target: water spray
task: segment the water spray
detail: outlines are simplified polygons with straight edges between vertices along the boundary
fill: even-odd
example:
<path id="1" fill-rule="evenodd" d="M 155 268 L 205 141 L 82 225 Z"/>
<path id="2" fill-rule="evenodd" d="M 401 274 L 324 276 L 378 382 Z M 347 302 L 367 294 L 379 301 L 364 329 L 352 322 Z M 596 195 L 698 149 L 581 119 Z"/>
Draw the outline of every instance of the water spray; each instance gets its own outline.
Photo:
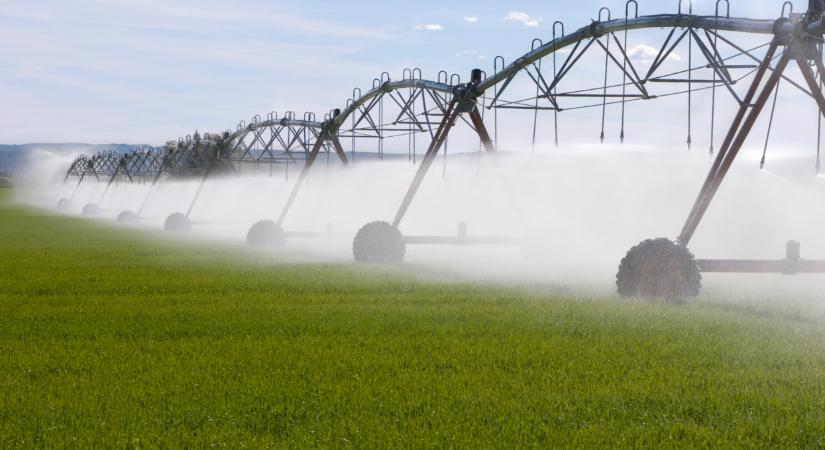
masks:
<path id="1" fill-rule="evenodd" d="M 716 157 L 677 239 L 648 239 L 631 249 L 620 265 L 617 282 L 621 295 L 688 297 L 698 294 L 702 273 L 772 271 L 784 266 L 782 273 L 824 272 L 819 262 L 803 262 L 793 245 L 782 263 L 733 260 L 698 260 L 687 247 L 772 94 L 771 118 L 777 103 L 779 85 L 782 80 L 816 101 L 820 123 L 825 111 L 822 79 L 825 69 L 820 41 L 825 30 L 822 0 L 811 0 L 806 13 L 794 13 L 786 3 L 778 20 L 732 18 L 728 1 L 724 15 L 718 0 L 715 16 L 694 15 L 691 1 L 685 14 L 680 0 L 678 13 L 640 16 L 638 2 L 629 0 L 623 18 L 613 19 L 608 9 L 602 7 L 596 21 L 569 34 L 554 23 L 552 41 L 534 40 L 530 51 L 506 65 L 502 57 L 496 57 L 489 77 L 476 68 L 467 84 L 443 71 L 435 82 L 423 79 L 419 71 L 406 69 L 401 80 L 393 81 L 385 71 L 366 93 L 356 89 L 344 108 L 328 114 L 322 122 L 307 114 L 302 121 L 289 112 L 280 121 L 271 114 L 266 121 L 257 116 L 211 143 L 196 136 L 179 143 L 177 153 L 166 155 L 157 172 L 167 174 L 165 179 L 200 178 L 200 184 L 185 213 L 178 212 L 167 218 L 167 229 L 191 228 L 190 216 L 212 172 L 235 174 L 246 164 L 271 164 L 285 162 L 284 170 L 302 154 L 304 165 L 277 219 L 258 222 L 249 229 L 247 240 L 252 245 L 277 245 L 306 231 L 284 232 L 283 225 L 320 151 L 335 152 L 344 166 L 348 163 L 339 139 L 350 138 L 353 156 L 361 142 L 377 142 L 379 160 L 392 156 L 384 148 L 394 138 L 405 138 L 411 157 L 416 134 L 431 139 L 427 149 L 392 221 L 373 221 L 362 227 L 353 240 L 353 255 L 358 262 L 401 262 L 410 244 L 512 244 L 505 238 L 469 236 L 466 224 L 459 224 L 456 236 L 404 236 L 399 229 L 436 156 L 443 150 L 458 121 L 465 122 L 488 154 L 500 147 L 498 112 L 523 109 L 533 113 L 533 149 L 539 110 L 554 111 L 554 142 L 558 145 L 558 115 L 564 111 L 601 109 L 601 143 L 604 139 L 609 105 L 621 105 L 620 142 L 626 141 L 626 108 L 629 103 L 679 95 L 687 96 L 688 146 L 693 145 L 693 95 L 704 90 L 712 94 L 710 150 Z M 670 30 L 646 73 L 642 71 L 627 52 L 628 33 L 650 29 Z M 593 88 L 565 88 L 575 69 L 585 63 L 587 52 L 604 52 L 604 76 Z M 738 109 L 722 145 L 716 150 L 714 139 L 718 90 L 724 88 Z M 664 64 L 678 47 L 687 45 L 688 68 L 667 74 Z M 88 159 L 79 159 L 66 176 L 77 176 L 79 185 L 91 175 L 98 178 L 94 168 L 78 171 L 90 163 Z M 749 49 L 722 33 L 769 38 L 769 42 Z M 511 98 L 515 79 L 532 84 L 531 98 Z M 488 134 L 485 119 L 478 107 L 480 97 L 482 108 L 493 109 L 493 138 Z M 610 65 L 622 72 L 622 82 L 611 86 L 609 82 Z M 800 85 L 785 73 L 796 66 L 806 83 Z M 570 52 L 559 67 L 556 57 L 562 48 Z M 157 181 L 157 176 L 137 215 L 142 211 Z M 764 168 L 771 121 L 761 163 Z M 541 65 L 543 58 L 552 57 L 554 63 Z M 744 96 L 736 87 L 748 86 Z M 736 63 L 736 59 L 747 59 L 751 64 Z M 710 71 L 711 76 L 701 78 L 702 71 Z"/>

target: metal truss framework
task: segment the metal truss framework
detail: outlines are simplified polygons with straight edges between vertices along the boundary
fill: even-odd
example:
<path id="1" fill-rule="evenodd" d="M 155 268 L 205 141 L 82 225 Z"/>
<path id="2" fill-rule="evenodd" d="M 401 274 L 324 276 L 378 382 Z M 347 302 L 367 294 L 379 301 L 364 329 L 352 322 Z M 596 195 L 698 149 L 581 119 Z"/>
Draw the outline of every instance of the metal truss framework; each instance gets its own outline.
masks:
<path id="1" fill-rule="evenodd" d="M 356 88 L 343 108 L 328 112 L 320 122 L 312 112 L 298 119 L 293 111 L 282 116 L 271 112 L 264 121 L 259 115 L 220 135 L 197 136 L 167 144 L 160 164 L 153 160 L 156 182 L 163 173 L 173 177 L 201 177 L 203 183 L 214 170 L 238 173 L 246 165 L 283 165 L 304 164 L 277 222 L 281 225 L 319 153 L 335 154 L 344 165 L 372 141 L 380 158 L 384 157 L 384 145 L 391 138 L 407 138 L 408 157 L 420 166 L 391 224 L 398 228 L 435 158 L 446 145 L 451 129 L 462 120 L 479 136 L 479 146 L 492 153 L 498 144 L 498 115 L 508 110 L 533 111 L 533 143 L 535 147 L 539 111 L 553 112 L 554 142 L 559 143 L 559 117 L 562 112 L 590 108 L 601 110 L 601 140 L 605 139 L 606 107 L 621 104 L 620 141 L 626 140 L 626 104 L 684 94 L 688 108 L 686 144 L 693 144 L 693 97 L 697 91 L 710 91 L 712 100 L 709 152 L 714 153 L 718 92 L 724 93 L 739 109 L 678 241 L 686 247 L 715 194 L 772 93 L 776 96 L 782 81 L 816 102 L 825 116 L 822 82 L 825 71 L 822 61 L 823 1 L 811 0 L 805 13 L 794 13 L 790 2 L 783 4 L 779 20 L 762 20 L 730 17 L 730 2 L 717 0 L 714 16 L 693 15 L 691 1 L 685 7 L 680 0 L 678 13 L 640 16 L 638 2 L 631 0 L 626 5 L 623 18 L 614 19 L 609 9 L 601 8 L 597 21 L 566 35 L 563 23 L 555 22 L 551 41 L 534 40 L 530 51 L 506 66 L 503 57 L 495 57 L 492 75 L 474 69 L 469 81 L 463 84 L 459 76 L 441 72 L 435 81 L 424 80 L 419 69 L 405 69 L 401 80 L 392 81 L 388 73 L 381 74 L 366 93 Z M 634 30 L 663 30 L 665 36 L 652 61 L 644 68 L 628 51 L 628 37 Z M 575 86 L 575 71 L 584 64 L 585 55 L 595 52 L 603 57 L 604 77 L 598 85 L 587 88 Z M 97 180 L 102 172 L 115 177 L 119 164 L 81 156 L 66 174 L 82 180 L 92 174 Z M 673 72 L 665 72 L 666 62 L 676 49 L 688 46 L 687 68 Z M 507 98 L 517 79 L 530 85 L 535 95 L 523 98 Z M 421 136 L 430 143 L 420 162 L 416 153 L 416 138 Z M 765 42 L 754 46 L 737 43 L 739 35 L 753 39 L 762 36 Z M 800 69 L 804 83 L 797 82 L 787 71 L 792 62 Z M 622 83 L 611 83 L 607 71 L 620 74 Z M 350 142 L 352 151 L 348 159 L 341 142 Z M 492 137 L 484 123 L 493 120 Z M 484 110 L 493 111 L 485 119 Z"/>

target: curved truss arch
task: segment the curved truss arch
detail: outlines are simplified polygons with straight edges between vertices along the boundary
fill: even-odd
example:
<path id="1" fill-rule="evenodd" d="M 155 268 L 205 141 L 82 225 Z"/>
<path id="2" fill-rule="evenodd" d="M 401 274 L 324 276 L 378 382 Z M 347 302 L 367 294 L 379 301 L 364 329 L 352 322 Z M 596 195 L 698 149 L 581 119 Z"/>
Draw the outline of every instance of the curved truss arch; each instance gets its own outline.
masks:
<path id="1" fill-rule="evenodd" d="M 179 139 L 177 146 L 166 145 L 164 169 L 182 175 L 198 175 L 206 171 L 211 158 L 205 148 L 220 146 L 219 157 L 229 165 L 265 163 L 281 163 L 296 164 L 306 160 L 318 139 L 331 131 L 339 138 L 351 140 L 353 154 L 359 140 L 377 140 L 378 153 L 383 157 L 383 142 L 389 138 L 424 133 L 435 139 L 439 117 L 445 113 L 451 101 L 459 97 L 468 101 L 484 98 L 482 109 L 532 109 L 535 117 L 542 110 L 554 111 L 557 131 L 558 112 L 585 107 L 605 107 L 611 103 L 653 99 L 662 95 L 650 92 L 649 84 L 676 82 L 653 76 L 661 63 L 685 37 L 699 46 L 708 64 L 688 68 L 688 73 L 703 67 L 713 67 L 713 80 L 686 80 L 691 84 L 710 84 L 699 89 L 724 87 L 741 103 L 740 96 L 731 87 L 742 79 L 733 76 L 717 46 L 720 41 L 738 49 L 738 56 L 744 55 L 758 62 L 751 49 L 741 48 L 718 33 L 732 32 L 781 38 L 791 35 L 798 24 L 791 20 L 794 8 L 785 1 L 779 19 L 769 20 L 730 17 L 730 3 L 724 0 L 717 2 L 715 15 L 694 15 L 691 9 L 685 15 L 681 0 L 677 14 L 639 15 L 639 2 L 631 0 L 626 3 L 624 18 L 614 18 L 608 9 L 602 7 L 595 22 L 566 34 L 564 24 L 557 21 L 553 23 L 551 41 L 534 40 L 529 51 L 505 66 L 503 57 L 495 57 L 493 73 L 462 85 L 460 76 L 441 71 L 435 81 L 423 79 L 420 68 L 404 69 L 401 80 L 392 81 L 388 72 L 382 73 L 365 93 L 356 87 L 344 106 L 325 115 L 324 120 L 317 120 L 315 114 L 307 113 L 300 119 L 290 110 L 281 118 L 273 112 L 264 119 L 257 115 L 248 123 L 242 121 L 234 131 L 229 131 L 205 144 L 197 139 Z M 618 67 L 623 77 L 623 83 L 598 87 L 559 93 L 558 86 L 587 49 L 600 47 L 605 53 L 605 64 Z M 672 29 L 648 73 L 642 74 L 628 56 L 627 34 L 630 30 Z M 506 101 L 503 97 L 516 76 L 525 73 L 531 78 L 537 94 L 531 98 Z M 559 98 L 600 98 L 601 104 L 570 106 L 560 105 Z M 821 21 L 808 20 L 805 25 L 807 34 L 821 36 L 825 27 Z M 552 57 L 553 76 L 542 73 L 542 59 Z M 334 150 L 342 157 L 342 149 L 325 140 L 320 148 L 328 153 Z M 384 102 L 396 110 L 388 122 L 384 124 Z M 78 175 L 82 164 L 72 164 L 67 176 Z M 622 87 L 622 95 L 607 95 L 607 89 Z M 569 52 L 560 65 L 557 56 L 562 51 Z M 804 86 L 794 83 L 796 87 L 811 95 Z M 624 44 L 616 36 L 625 33 Z M 549 101 L 547 105 L 540 104 L 540 100 Z M 610 50 L 611 42 L 618 50 Z"/>
<path id="2" fill-rule="evenodd" d="M 737 100 L 740 96 L 731 87 L 755 71 L 738 78 L 731 74 L 725 63 L 730 58 L 742 56 L 758 61 L 753 52 L 761 47 L 744 49 L 718 33 L 733 32 L 770 37 L 788 35 L 793 32 L 794 24 L 785 17 L 788 7 L 784 5 L 780 19 L 770 20 L 729 17 L 729 5 L 723 17 L 717 4 L 717 15 L 665 14 L 638 16 L 638 3 L 632 0 L 627 3 L 626 18 L 611 18 L 608 10 L 599 11 L 600 19 L 567 35 L 561 22 L 554 22 L 552 40 L 537 46 L 535 39 L 530 50 L 506 66 L 502 57 L 495 58 L 494 73 L 476 82 L 469 96 L 473 99 L 487 97 L 492 98 L 491 103 L 482 105 L 486 109 L 518 109 L 562 111 L 649 99 L 688 92 L 651 93 L 647 87 L 651 83 L 672 83 L 677 81 L 654 76 L 664 60 L 685 37 L 698 44 L 707 63 L 687 68 L 687 73 L 717 65 L 711 84 L 704 80 L 681 80 L 695 85 L 706 84 L 695 90 L 726 88 Z M 324 121 L 296 120 L 294 113 L 287 113 L 283 119 L 254 120 L 247 124 L 242 122 L 236 131 L 229 135 L 228 140 L 235 143 L 236 159 L 269 162 L 284 160 L 294 163 L 298 158 L 291 154 L 296 150 L 303 151 L 304 159 L 325 127 L 332 129 L 341 137 L 353 139 L 353 152 L 358 139 L 383 139 L 400 135 L 429 132 L 431 140 L 435 135 L 435 122 L 428 117 L 443 114 L 449 102 L 463 86 L 458 75 L 449 76 L 443 70 L 436 81 L 422 79 L 420 69 L 404 69 L 402 80 L 392 81 L 387 71 L 374 80 L 372 88 L 365 92 L 356 87 L 344 106 L 327 115 Z M 559 94 L 563 97 L 600 98 L 602 103 L 564 107 L 558 103 L 558 85 L 584 53 L 592 47 L 604 49 L 606 63 L 619 68 L 625 81 L 618 85 L 608 85 Z M 627 56 L 627 37 L 622 45 L 616 34 L 645 29 L 674 29 L 663 45 L 650 71 L 643 74 Z M 532 98 L 505 101 L 502 96 L 519 73 L 528 73 L 539 94 Z M 389 98 L 397 108 L 397 115 L 387 123 L 408 125 L 407 129 L 386 127 L 374 116 L 376 107 Z M 553 77 L 545 76 L 540 70 L 542 59 L 553 56 Z M 717 45 L 720 40 L 736 49 L 734 56 L 722 57 Z M 417 112 L 411 112 L 410 105 L 421 97 L 430 97 L 430 105 L 422 104 Z M 630 94 L 608 95 L 604 91 L 617 87 L 639 91 Z M 808 32 L 822 34 L 823 24 L 810 23 Z M 556 55 L 565 49 L 569 52 L 560 68 Z M 549 106 L 538 105 L 539 99 L 550 100 Z M 254 142 L 259 148 L 256 156 L 251 155 Z M 619 50 L 610 51 L 611 37 Z M 409 98 L 398 95 L 405 90 L 410 92 Z M 325 143 L 322 148 L 329 153 L 332 147 Z M 273 147 L 284 157 L 274 157 Z M 601 95 L 589 93 L 599 89 L 603 90 Z M 755 69 L 756 65 L 740 66 Z M 269 139 L 261 140 L 267 132 Z M 794 83 L 799 88 L 806 91 L 804 87 Z"/>
<path id="3" fill-rule="evenodd" d="M 356 87 L 343 106 L 329 111 L 320 121 L 315 113 L 269 113 L 264 120 L 259 114 L 220 134 L 194 135 L 168 142 L 162 151 L 144 148 L 126 155 L 108 154 L 78 157 L 68 170 L 66 179 L 109 176 L 109 185 L 119 176 L 152 176 L 156 184 L 163 174 L 170 178 L 201 178 L 200 185 L 185 215 L 187 220 L 206 180 L 214 171 L 239 172 L 244 165 L 269 164 L 303 165 L 273 228 L 283 233 L 283 223 L 313 163 L 321 152 L 336 155 L 345 166 L 370 142 L 375 142 L 378 158 L 383 159 L 385 141 L 407 142 L 408 159 L 419 166 L 392 222 L 382 224 L 398 230 L 413 199 L 438 154 L 446 151 L 451 130 L 463 121 L 479 140 L 479 150 L 494 151 L 499 143 L 498 110 L 526 110 L 533 116 L 532 138 L 535 149 L 537 124 L 540 111 L 552 111 L 557 146 L 559 112 L 601 107 L 601 138 L 604 142 L 607 106 L 621 103 L 621 125 L 619 137 L 624 143 L 626 103 L 685 94 L 688 103 L 687 144 L 692 145 L 691 111 L 694 92 L 705 91 L 711 95 L 710 151 L 715 152 L 714 131 L 718 90 L 727 93 L 738 109 L 677 241 L 671 243 L 686 248 L 732 164 L 771 96 L 776 100 L 782 81 L 818 104 L 819 135 L 825 111 L 823 46 L 825 0 L 811 0 L 806 13 L 794 13 L 792 3 L 784 2 L 778 19 L 766 20 L 730 17 L 730 1 L 717 0 L 714 15 L 697 15 L 680 0 L 678 14 L 639 15 L 639 2 L 628 0 L 622 18 L 615 18 L 609 9 L 601 8 L 595 21 L 568 34 L 562 22 L 554 22 L 550 41 L 532 40 L 530 50 L 506 65 L 502 56 L 495 56 L 491 75 L 475 68 L 465 83 L 459 75 L 440 71 L 435 81 L 424 79 L 420 68 L 404 68 L 401 80 L 393 81 L 388 72 L 382 72 L 367 91 Z M 643 64 L 631 58 L 628 35 L 635 30 L 657 30 L 666 36 L 653 57 Z M 703 271 L 728 271 L 732 267 L 768 271 L 763 264 L 697 261 Z M 591 87 L 572 87 L 571 79 L 582 84 L 592 81 L 569 74 L 586 60 L 599 65 L 591 74 L 598 82 Z M 795 257 L 769 267 L 790 271 L 825 271 L 825 262 L 801 266 L 797 251 Z M 674 52 L 687 46 L 687 68 L 664 73 L 665 63 Z M 416 242 L 467 244 L 467 236 L 460 231 L 457 239 L 420 239 Z M 419 160 L 416 137 L 422 134 L 428 146 Z M 484 113 L 492 109 L 493 137 L 488 133 Z M 729 34 L 748 37 L 757 43 L 745 45 Z M 795 79 L 785 72 L 792 65 L 800 69 Z M 583 57 L 592 49 L 600 59 L 587 60 Z M 349 158 L 341 142 L 349 140 L 351 145 Z M 610 69 L 620 78 L 621 83 L 609 78 Z M 146 194 L 138 216 L 150 197 Z"/>

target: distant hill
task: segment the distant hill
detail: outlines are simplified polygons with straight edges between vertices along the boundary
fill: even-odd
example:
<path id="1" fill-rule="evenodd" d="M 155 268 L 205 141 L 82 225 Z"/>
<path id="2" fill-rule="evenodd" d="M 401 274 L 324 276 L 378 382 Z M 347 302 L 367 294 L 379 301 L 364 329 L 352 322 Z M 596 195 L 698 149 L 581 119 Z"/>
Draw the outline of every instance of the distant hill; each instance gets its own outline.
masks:
<path id="1" fill-rule="evenodd" d="M 71 154 L 78 153 L 93 154 L 105 151 L 112 151 L 122 153 L 128 152 L 139 146 L 137 145 L 123 144 L 108 144 L 104 145 L 98 144 L 68 143 L 44 144 L 32 143 L 34 144 L 10 145 L 4 145 L 0 144 L 0 173 L 12 173 L 20 171 L 23 167 L 32 151 L 39 150 L 53 152 L 59 154 Z"/>

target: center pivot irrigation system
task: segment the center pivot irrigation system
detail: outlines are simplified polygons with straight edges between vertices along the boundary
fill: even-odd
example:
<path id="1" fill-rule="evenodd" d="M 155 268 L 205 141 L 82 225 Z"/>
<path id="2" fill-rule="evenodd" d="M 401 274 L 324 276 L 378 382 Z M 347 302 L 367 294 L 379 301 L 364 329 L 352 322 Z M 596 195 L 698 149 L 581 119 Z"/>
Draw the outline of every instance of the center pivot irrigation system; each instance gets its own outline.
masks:
<path id="1" fill-rule="evenodd" d="M 298 119 L 294 112 L 259 117 L 219 134 L 195 135 L 167 143 L 162 149 L 142 149 L 126 155 L 106 154 L 76 159 L 65 179 L 107 181 L 107 187 L 97 204 L 86 205 L 83 213 L 94 214 L 115 180 L 152 183 L 138 211 L 122 211 L 118 222 L 137 223 L 157 184 L 167 180 L 199 178 L 200 183 L 187 211 L 175 213 L 166 219 L 166 230 L 188 230 L 192 225 L 190 217 L 207 179 L 215 174 L 238 174 L 250 170 L 289 175 L 291 165 L 301 169 L 276 219 L 255 223 L 246 235 L 249 245 L 274 246 L 293 238 L 313 237 L 322 233 L 284 231 L 284 223 L 320 153 L 348 165 L 367 148 L 376 149 L 371 158 L 383 159 L 399 152 L 385 153 L 385 144 L 406 144 L 407 157 L 419 166 L 392 220 L 367 223 L 354 236 L 353 251 L 356 261 L 372 263 L 400 262 L 408 245 L 514 245 L 522 241 L 510 238 L 469 236 L 463 223 L 455 236 L 404 236 L 399 229 L 422 183 L 440 152 L 446 153 L 451 132 L 462 121 L 479 141 L 479 151 L 495 153 L 498 142 L 499 114 L 509 110 L 529 111 L 533 119 L 532 141 L 535 146 L 540 114 L 552 113 L 552 130 L 558 146 L 560 116 L 566 111 L 589 109 L 601 110 L 601 141 L 605 139 L 606 110 L 609 105 L 621 105 L 621 142 L 625 140 L 626 106 L 634 102 L 678 95 L 687 98 L 687 146 L 692 145 L 693 98 L 700 90 L 711 96 L 710 152 L 716 157 L 677 239 L 649 239 L 632 248 L 621 262 L 617 277 L 618 292 L 623 296 L 682 298 L 698 295 L 702 272 L 825 273 L 825 261 L 801 260 L 798 242 L 788 243 L 786 259 L 774 261 L 699 260 L 687 249 L 695 232 L 755 124 L 773 96 L 768 137 L 781 84 L 790 86 L 815 103 L 819 125 L 825 115 L 823 44 L 825 0 L 811 0 L 805 13 L 794 13 L 791 2 L 783 3 L 779 20 L 761 20 L 730 17 L 730 3 L 718 0 L 714 15 L 693 15 L 692 5 L 679 3 L 677 13 L 640 16 L 638 2 L 628 1 L 622 18 L 614 19 L 606 7 L 591 24 L 566 35 L 564 24 L 555 21 L 551 41 L 534 40 L 530 51 L 507 65 L 502 57 L 495 57 L 492 74 L 474 69 L 468 82 L 442 71 L 435 81 L 424 80 L 420 69 L 405 69 L 401 80 L 393 81 L 385 71 L 366 93 L 356 88 L 344 107 L 330 112 L 320 122 L 312 112 Z M 628 50 L 629 34 L 636 32 L 651 34 L 655 31 L 665 36 L 653 59 L 643 66 Z M 570 74 L 593 59 L 582 58 L 587 52 L 603 55 L 604 76 L 594 88 L 568 87 L 580 77 Z M 714 143 L 719 95 L 729 98 L 738 108 L 720 147 Z M 674 72 L 664 73 L 677 49 L 687 50 L 687 67 Z M 512 87 L 525 82 L 534 95 L 517 99 L 506 97 L 526 92 Z M 429 141 L 422 158 L 417 153 L 417 140 Z M 621 83 L 610 83 L 609 70 L 621 77 Z M 817 134 L 817 174 L 820 168 L 819 139 Z M 70 199 L 61 199 L 61 206 L 66 208 Z M 493 122 L 492 137 L 486 126 Z M 344 143 L 350 146 L 349 158 Z"/>

